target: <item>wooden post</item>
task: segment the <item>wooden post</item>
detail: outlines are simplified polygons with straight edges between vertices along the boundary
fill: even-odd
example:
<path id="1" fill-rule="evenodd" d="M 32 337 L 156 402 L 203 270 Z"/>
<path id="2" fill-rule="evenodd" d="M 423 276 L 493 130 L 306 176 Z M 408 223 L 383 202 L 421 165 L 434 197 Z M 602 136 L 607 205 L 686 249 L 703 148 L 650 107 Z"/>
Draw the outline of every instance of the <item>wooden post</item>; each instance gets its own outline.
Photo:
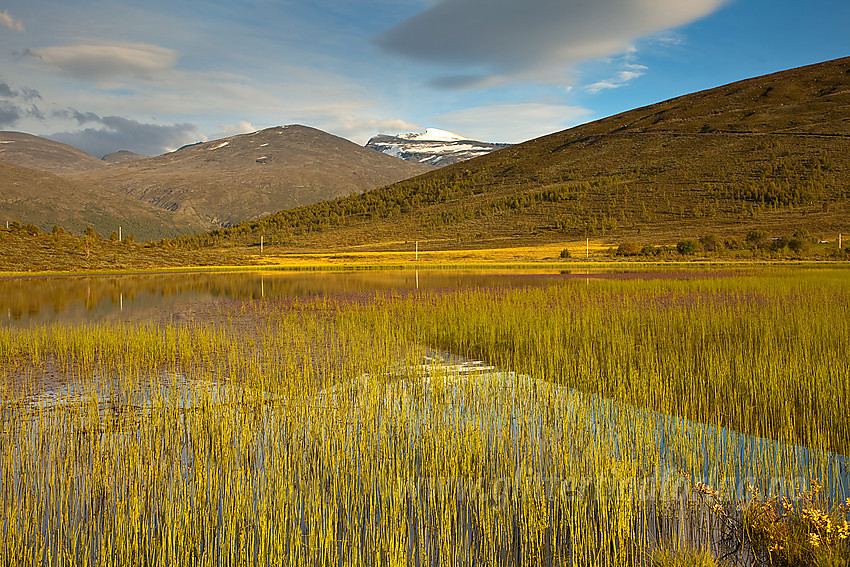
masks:
<path id="1" fill-rule="evenodd" d="M 415 260 L 418 261 L 418 241 L 416 241 L 415 244 Z"/>
<path id="2" fill-rule="evenodd" d="M 261 248 L 261 255 L 263 254 L 264 246 L 264 236 L 261 236 L 261 240 L 260 244 Z"/>
<path id="3" fill-rule="evenodd" d="M 838 246 L 839 252 L 842 248 L 842 234 L 839 233 L 838 238 Z"/>
<path id="4" fill-rule="evenodd" d="M 118 241 L 121 242 L 122 240 L 122 228 L 123 227 L 119 226 L 118 235 Z"/>
<path id="5" fill-rule="evenodd" d="M 589 238 L 587 238 L 586 245 L 586 258 L 589 258 Z"/>

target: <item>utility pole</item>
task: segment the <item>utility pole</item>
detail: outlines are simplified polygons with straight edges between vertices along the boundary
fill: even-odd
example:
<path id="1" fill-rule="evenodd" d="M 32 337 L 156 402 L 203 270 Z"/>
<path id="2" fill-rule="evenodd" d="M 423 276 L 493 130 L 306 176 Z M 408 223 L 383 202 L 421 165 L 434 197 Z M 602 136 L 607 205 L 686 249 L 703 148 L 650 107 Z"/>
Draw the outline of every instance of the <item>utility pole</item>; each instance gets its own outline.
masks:
<path id="1" fill-rule="evenodd" d="M 589 258 L 589 236 L 586 241 L 586 258 Z"/>
<path id="2" fill-rule="evenodd" d="M 416 241 L 415 244 L 415 260 L 418 261 L 418 241 Z"/>
<path id="3" fill-rule="evenodd" d="M 260 244 L 261 250 L 261 255 L 263 254 L 264 246 L 264 236 L 261 236 L 261 240 Z"/>
<path id="4" fill-rule="evenodd" d="M 122 228 L 120 225 L 118 228 L 118 241 L 121 242 L 122 240 Z"/>
<path id="5" fill-rule="evenodd" d="M 839 233 L 838 244 L 838 246 L 839 252 L 842 248 L 842 234 Z"/>

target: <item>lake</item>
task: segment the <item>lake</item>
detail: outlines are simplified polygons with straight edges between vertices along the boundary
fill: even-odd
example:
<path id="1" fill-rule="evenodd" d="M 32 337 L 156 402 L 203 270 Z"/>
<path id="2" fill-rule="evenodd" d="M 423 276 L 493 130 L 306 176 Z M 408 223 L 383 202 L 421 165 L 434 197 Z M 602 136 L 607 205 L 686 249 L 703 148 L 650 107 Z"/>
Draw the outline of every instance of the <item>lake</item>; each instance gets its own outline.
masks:
<path id="1" fill-rule="evenodd" d="M 729 271 L 681 270 L 564 270 L 487 271 L 435 270 L 317 272 L 161 273 L 118 275 L 17 277 L 0 278 L 0 325 L 27 326 L 55 322 L 69 323 L 111 321 L 156 321 L 174 317 L 180 318 L 216 303 L 234 300 L 292 300 L 311 297 L 362 298 L 377 294 L 406 293 L 418 290 L 457 290 L 483 288 L 513 288 L 546 286 L 559 281 L 605 278 L 625 278 L 716 277 L 733 274 Z"/>

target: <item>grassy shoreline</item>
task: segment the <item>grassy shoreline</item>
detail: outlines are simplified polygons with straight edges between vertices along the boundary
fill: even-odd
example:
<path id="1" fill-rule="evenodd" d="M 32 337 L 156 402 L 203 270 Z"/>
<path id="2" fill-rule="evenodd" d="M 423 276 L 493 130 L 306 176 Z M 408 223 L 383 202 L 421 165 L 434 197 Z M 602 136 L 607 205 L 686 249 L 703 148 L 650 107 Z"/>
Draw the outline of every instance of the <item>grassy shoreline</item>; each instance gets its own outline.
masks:
<path id="1" fill-rule="evenodd" d="M 396 271 L 434 270 L 478 270 L 487 271 L 510 270 L 570 270 L 577 269 L 638 271 L 643 269 L 660 270 L 720 269 L 727 268 L 780 268 L 841 269 L 850 268 L 850 263 L 838 260 L 678 260 L 658 261 L 597 259 L 593 260 L 582 260 L 523 262 L 480 262 L 452 263 L 417 261 L 406 263 L 370 263 L 366 262 L 310 263 L 203 266 L 168 266 L 146 269 L 117 269 L 18 271 L 0 271 L 0 279 L 102 276 L 123 276 L 167 274 L 242 273 L 319 272 Z"/>

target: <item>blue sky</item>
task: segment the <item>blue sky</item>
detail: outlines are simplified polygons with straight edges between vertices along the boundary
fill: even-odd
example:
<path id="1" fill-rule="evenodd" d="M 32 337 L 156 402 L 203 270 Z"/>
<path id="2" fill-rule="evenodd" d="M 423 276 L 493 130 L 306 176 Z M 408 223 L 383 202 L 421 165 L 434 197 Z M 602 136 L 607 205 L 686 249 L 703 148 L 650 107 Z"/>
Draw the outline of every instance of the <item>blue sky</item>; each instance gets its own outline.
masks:
<path id="1" fill-rule="evenodd" d="M 777 0 L 417 0 L 224 1 L 14 0 L 0 3 L 0 129 L 24 131 L 65 141 L 97 155 L 124 148 L 153 156 L 189 143 L 282 124 L 301 123 L 362 143 L 376 133 L 396 133 L 436 127 L 486 141 L 518 142 L 639 106 L 753 76 L 850 55 L 850 1 L 816 0 L 806 3 Z"/>

